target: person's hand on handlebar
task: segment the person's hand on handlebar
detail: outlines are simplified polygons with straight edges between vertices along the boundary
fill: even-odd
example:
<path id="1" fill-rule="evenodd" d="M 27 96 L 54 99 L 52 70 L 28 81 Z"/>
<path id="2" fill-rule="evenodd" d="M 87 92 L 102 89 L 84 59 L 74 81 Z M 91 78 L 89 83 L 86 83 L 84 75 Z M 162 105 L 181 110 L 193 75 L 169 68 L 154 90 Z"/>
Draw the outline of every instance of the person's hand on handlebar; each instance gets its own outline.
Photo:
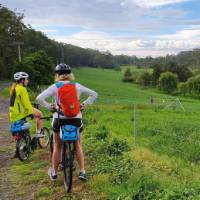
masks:
<path id="1" fill-rule="evenodd" d="M 80 104 L 80 109 L 81 113 L 85 108 L 85 105 L 83 104 L 84 103 Z"/>
<path id="2" fill-rule="evenodd" d="M 57 109 L 55 105 L 56 104 L 51 104 L 50 111 L 51 112 L 53 113 L 57 111 Z"/>

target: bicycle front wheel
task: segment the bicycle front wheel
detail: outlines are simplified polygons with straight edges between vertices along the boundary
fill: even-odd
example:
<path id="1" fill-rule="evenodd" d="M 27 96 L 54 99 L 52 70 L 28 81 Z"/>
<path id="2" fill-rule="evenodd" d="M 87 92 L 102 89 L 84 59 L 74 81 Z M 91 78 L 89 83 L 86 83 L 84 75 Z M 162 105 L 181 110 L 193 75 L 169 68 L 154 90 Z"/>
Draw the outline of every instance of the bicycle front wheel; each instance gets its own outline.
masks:
<path id="1" fill-rule="evenodd" d="M 24 161 L 28 159 L 29 158 L 30 150 L 30 141 L 31 139 L 29 135 L 25 135 L 27 136 L 23 136 L 20 140 L 17 140 L 16 145 L 16 152 L 19 159 L 19 160 Z"/>
<path id="2" fill-rule="evenodd" d="M 43 127 L 41 131 L 41 134 L 44 136 L 38 139 L 38 143 L 41 149 L 42 148 L 47 148 L 49 144 L 50 138 L 50 132 L 48 128 L 47 127 Z"/>
<path id="3" fill-rule="evenodd" d="M 74 155 L 75 151 L 75 144 L 76 143 L 67 141 L 63 143 L 62 156 L 63 167 L 64 175 L 64 186 L 66 191 L 69 192 L 71 191 L 72 187 L 73 168 Z"/>

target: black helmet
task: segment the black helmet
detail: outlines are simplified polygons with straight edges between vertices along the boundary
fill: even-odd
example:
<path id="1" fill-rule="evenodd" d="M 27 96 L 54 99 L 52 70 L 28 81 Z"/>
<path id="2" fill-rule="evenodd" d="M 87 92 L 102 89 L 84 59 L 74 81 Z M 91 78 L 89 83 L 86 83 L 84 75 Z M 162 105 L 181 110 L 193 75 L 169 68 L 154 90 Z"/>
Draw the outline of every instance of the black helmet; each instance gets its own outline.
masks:
<path id="1" fill-rule="evenodd" d="M 58 64 L 55 68 L 55 72 L 59 75 L 64 74 L 70 74 L 71 72 L 71 67 L 70 66 L 63 63 L 60 63 L 62 64 Z"/>

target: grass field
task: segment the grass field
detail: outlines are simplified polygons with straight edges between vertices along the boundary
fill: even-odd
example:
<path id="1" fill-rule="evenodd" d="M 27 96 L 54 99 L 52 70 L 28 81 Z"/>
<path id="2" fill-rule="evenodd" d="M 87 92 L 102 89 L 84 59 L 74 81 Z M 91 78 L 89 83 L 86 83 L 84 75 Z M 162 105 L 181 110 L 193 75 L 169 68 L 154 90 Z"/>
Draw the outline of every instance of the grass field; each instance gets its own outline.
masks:
<path id="1" fill-rule="evenodd" d="M 85 68 L 74 70 L 76 80 L 82 84 L 98 92 L 98 98 L 95 104 L 87 108 L 84 112 L 84 122 L 85 126 L 83 140 L 86 159 L 86 168 L 89 176 L 89 180 L 86 185 L 80 187 L 77 194 L 65 198 L 68 199 L 81 199 L 82 192 L 85 199 L 143 200 L 146 199 L 159 200 L 194 199 L 200 199 L 200 153 L 200 124 L 199 120 L 200 116 L 199 112 L 200 104 L 199 100 L 179 97 L 185 112 L 179 106 L 166 108 L 167 106 L 174 103 L 177 97 L 166 95 L 153 88 L 147 89 L 143 89 L 136 85 L 122 82 L 123 73 L 117 71 Z M 52 185 L 45 175 L 49 163 L 42 158 L 49 155 L 46 151 L 42 157 L 40 152 L 34 155 L 29 162 L 25 166 L 17 160 L 11 169 L 11 179 L 24 185 L 28 181 L 33 185 L 37 182 L 40 186 L 33 196 L 37 199 L 61 199 L 65 199 L 63 189 L 61 188 L 62 182 Z M 137 145 L 134 145 L 134 104 L 137 104 L 137 128 L 138 134 L 137 141 Z M 150 104 L 150 96 L 154 96 L 154 103 Z M 31 172 L 32 168 L 36 169 L 37 176 Z M 30 178 L 23 179 L 28 174 Z M 20 171 L 17 175 L 15 171 Z"/>

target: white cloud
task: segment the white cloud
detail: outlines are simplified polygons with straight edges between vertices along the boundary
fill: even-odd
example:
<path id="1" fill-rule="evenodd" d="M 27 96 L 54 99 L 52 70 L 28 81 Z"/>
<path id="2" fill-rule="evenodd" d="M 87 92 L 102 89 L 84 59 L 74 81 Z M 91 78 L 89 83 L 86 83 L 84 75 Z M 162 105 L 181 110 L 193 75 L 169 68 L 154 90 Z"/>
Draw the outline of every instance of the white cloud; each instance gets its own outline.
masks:
<path id="1" fill-rule="evenodd" d="M 129 2 L 136 3 L 138 5 L 142 7 L 151 7 L 164 6 L 170 4 L 183 3 L 181 2 L 191 1 L 189 0 L 126 0 L 123 2 Z"/>
<path id="2" fill-rule="evenodd" d="M 97 49 L 104 51 L 108 50 L 115 54 L 121 54 L 136 55 L 142 57 L 149 55 L 155 56 L 164 55 L 167 53 L 173 53 L 190 48 L 194 48 L 199 46 L 200 27 L 194 26 L 177 31 L 173 34 L 168 34 L 168 30 L 174 30 L 181 27 L 188 26 L 192 24 L 200 24 L 198 17 L 192 19 L 187 17 L 188 11 L 180 7 L 173 7 L 173 4 L 180 3 L 193 0 L 89 0 L 85 1 L 81 0 L 60 0 L 54 1 L 44 0 L 35 2 L 35 0 L 2 0 L 2 4 L 12 9 L 17 8 L 18 13 L 19 11 L 25 12 L 25 23 L 30 24 L 48 35 L 53 39 L 64 42 L 83 47 Z M 59 33 L 64 30 L 63 27 L 78 27 L 78 30 L 86 30 L 69 36 L 59 36 Z M 122 31 L 127 31 L 133 34 L 126 37 L 122 34 L 118 37 L 106 33 L 106 30 Z M 166 34 L 153 36 L 152 34 L 160 31 L 161 30 Z M 62 29 L 53 28 L 61 26 Z M 104 32 L 98 30 L 105 30 Z"/>
<path id="3" fill-rule="evenodd" d="M 178 31 L 174 34 L 166 34 L 158 36 L 155 36 L 160 38 L 162 38 L 160 39 L 177 40 L 191 40 L 200 39 L 200 26 L 193 26 L 189 27 L 189 28 Z"/>
<path id="4" fill-rule="evenodd" d="M 121 29 L 148 30 L 152 28 L 159 28 L 166 27 L 166 22 L 167 25 L 176 23 L 176 18 L 177 16 L 183 20 L 185 12 L 181 9 L 175 8 L 171 9 L 163 7 L 158 10 L 156 10 L 153 8 L 159 5 L 164 5 L 186 1 L 187 0 L 117 0 L 89 0 L 85 1 L 79 0 L 74 1 L 72 0 L 62 0 L 52 1 L 46 0 L 38 1 L 36 4 L 34 0 L 29 0 L 25 1 L 21 0 L 2 0 L 2 4 L 6 5 L 13 9 L 18 8 L 18 12 L 19 11 L 25 12 L 25 23 L 38 26 L 51 25 L 73 26 L 85 28 Z M 165 17 L 165 22 L 161 21 Z"/>
<path id="5" fill-rule="evenodd" d="M 103 32 L 83 31 L 79 33 L 69 36 L 64 37 L 60 37 L 54 38 L 58 41 L 79 46 L 84 48 L 88 48 L 97 49 L 101 51 L 105 51 L 109 50 L 111 52 L 116 55 L 119 54 L 135 55 L 141 57 L 150 56 L 148 55 L 155 56 L 162 56 L 168 54 L 172 54 L 177 53 L 181 51 L 190 49 L 200 47 L 200 39 L 195 39 L 191 38 L 187 40 L 181 39 L 178 40 L 166 38 L 155 38 L 151 37 L 147 38 L 138 38 L 138 39 L 122 37 L 118 37 L 107 34 Z"/>

